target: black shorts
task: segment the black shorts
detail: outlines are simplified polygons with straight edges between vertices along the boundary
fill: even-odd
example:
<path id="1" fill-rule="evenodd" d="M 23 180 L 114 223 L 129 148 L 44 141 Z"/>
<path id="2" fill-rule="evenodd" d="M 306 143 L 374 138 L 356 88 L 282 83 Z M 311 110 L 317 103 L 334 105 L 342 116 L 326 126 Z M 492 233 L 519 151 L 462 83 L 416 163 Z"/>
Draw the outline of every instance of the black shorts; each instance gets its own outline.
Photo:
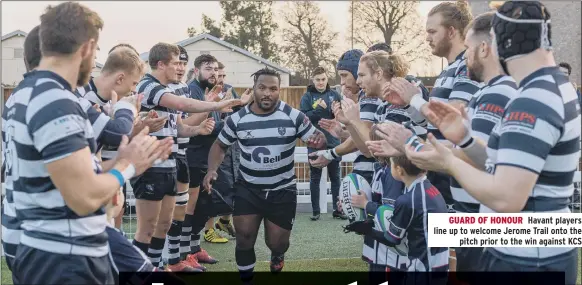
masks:
<path id="1" fill-rule="evenodd" d="M 189 188 L 195 188 L 200 187 L 205 176 L 207 172 L 207 168 L 191 167 L 189 169 L 189 175 L 190 179 L 189 184 Z"/>
<path id="2" fill-rule="evenodd" d="M 146 172 L 131 182 L 135 198 L 136 199 L 140 199 L 152 201 L 161 201 L 166 195 L 171 196 L 176 196 L 177 194 L 176 172 L 165 173 L 157 172 L 150 172 L 146 171 Z"/>
<path id="3" fill-rule="evenodd" d="M 67 254 L 67 255 L 52 253 L 26 246 L 21 244 L 18 248 L 15 261 L 13 265 L 13 273 L 20 284 L 115 284 L 112 270 L 112 266 L 109 255 L 101 257 L 91 257 Z"/>
<path id="4" fill-rule="evenodd" d="M 187 158 L 184 156 L 178 156 L 176 157 L 177 177 L 177 181 L 180 183 L 189 184 L 190 180 L 190 176 L 189 169 L 187 161 Z"/>
<path id="5" fill-rule="evenodd" d="M 234 187 L 235 191 L 233 216 L 250 215 L 259 215 L 280 227 L 287 230 L 292 230 L 293 225 L 296 213 L 297 199 L 296 186 L 284 189 L 273 191 L 265 191 L 258 189 L 252 189 L 241 183 L 237 182 Z"/>

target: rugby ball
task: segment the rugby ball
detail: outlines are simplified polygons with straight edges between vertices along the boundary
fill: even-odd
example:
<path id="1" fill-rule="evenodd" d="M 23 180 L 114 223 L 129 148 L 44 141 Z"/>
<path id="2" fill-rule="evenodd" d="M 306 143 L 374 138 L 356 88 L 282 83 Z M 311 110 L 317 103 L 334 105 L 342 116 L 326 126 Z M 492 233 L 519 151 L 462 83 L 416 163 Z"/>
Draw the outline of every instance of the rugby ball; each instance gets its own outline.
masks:
<path id="1" fill-rule="evenodd" d="M 385 235 L 390 233 L 388 233 L 390 222 L 394 209 L 393 205 L 387 204 L 382 204 L 377 210 L 374 218 L 375 228 L 380 231 L 382 231 Z M 402 256 L 407 256 L 408 252 L 408 241 L 406 236 L 402 239 L 400 244 L 394 247 L 386 247 L 390 250 Z"/>
<path id="2" fill-rule="evenodd" d="M 369 184 L 362 176 L 352 173 L 343 178 L 340 190 L 340 202 L 342 207 L 343 213 L 347 216 L 350 223 L 355 221 L 364 220 L 365 218 L 365 214 L 364 209 L 357 208 L 352 206 L 351 199 L 352 195 L 366 195 L 368 201 L 371 201 L 371 188 Z"/>

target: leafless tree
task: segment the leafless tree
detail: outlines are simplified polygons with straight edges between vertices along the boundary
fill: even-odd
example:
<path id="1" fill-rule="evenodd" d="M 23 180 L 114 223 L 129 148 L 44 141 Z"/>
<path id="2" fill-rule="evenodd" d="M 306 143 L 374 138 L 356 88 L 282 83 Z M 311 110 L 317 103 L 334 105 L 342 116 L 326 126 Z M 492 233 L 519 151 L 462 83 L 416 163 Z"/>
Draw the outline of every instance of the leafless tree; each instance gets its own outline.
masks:
<path id="1" fill-rule="evenodd" d="M 281 12 L 284 27 L 282 31 L 282 35 L 284 42 L 281 47 L 284 54 L 284 60 L 286 65 L 294 69 L 297 74 L 306 79 L 310 77 L 311 71 L 318 66 L 324 66 L 330 71 L 334 70 L 331 63 L 338 58 L 333 49 L 338 33 L 333 31 L 326 20 L 320 13 L 320 8 L 316 2 L 304 1 L 286 3 Z"/>
<path id="2" fill-rule="evenodd" d="M 350 24 L 350 29 L 354 29 L 353 37 L 354 43 L 363 44 L 368 47 L 377 42 L 383 41 L 391 45 L 392 49 L 406 58 L 411 62 L 420 61 L 430 59 L 431 55 L 429 47 L 425 40 L 424 22 L 421 18 L 417 10 L 419 1 L 362 1 L 353 3 L 354 28 Z M 351 31 L 347 34 L 352 35 Z"/>

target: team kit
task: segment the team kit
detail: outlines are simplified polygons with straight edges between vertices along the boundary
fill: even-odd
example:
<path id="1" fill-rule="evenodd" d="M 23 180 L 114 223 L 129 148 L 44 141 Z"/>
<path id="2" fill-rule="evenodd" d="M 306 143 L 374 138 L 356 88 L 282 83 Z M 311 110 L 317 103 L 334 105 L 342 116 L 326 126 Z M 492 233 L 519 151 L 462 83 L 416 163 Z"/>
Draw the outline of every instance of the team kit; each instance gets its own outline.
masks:
<path id="1" fill-rule="evenodd" d="M 2 113 L 3 171 L 6 194 L 2 206 L 2 247 L 14 284 L 119 284 L 120 272 L 189 272 L 205 274 L 205 265 L 220 262 L 202 247 L 200 240 L 224 242 L 214 229 L 219 229 L 236 238 L 234 257 L 241 282 L 252 285 L 256 260 L 255 244 L 262 223 L 272 273 L 283 272 L 298 204 L 294 154 L 298 139 L 306 143 L 312 176 L 317 185 L 323 168 L 339 172 L 339 162 L 344 155 L 356 154 L 352 172 L 332 186 L 334 217 L 346 220 L 343 232 L 363 236 L 362 258 L 369 266 L 370 284 L 447 284 L 450 272 L 564 272 L 566 284 L 576 283 L 578 255 L 575 247 L 428 247 L 428 213 L 569 213 L 568 201 L 574 192 L 573 178 L 580 156 L 580 104 L 574 87 L 555 61 L 552 49 L 550 11 L 539 1 L 509 1 L 500 3 L 489 12 L 472 17 L 466 2 L 441 2 L 428 13 L 425 35 L 433 55 L 447 60 L 448 66 L 441 72 L 430 91 L 409 72 L 410 63 L 387 43 L 374 44 L 366 52 L 356 49 L 345 51 L 336 63 L 342 86 L 330 89 L 325 68 L 317 67 L 299 110 L 280 100 L 281 75 L 267 66 L 252 74 L 253 86 L 239 96 L 225 81 L 226 66 L 209 53 L 191 59 L 183 46 L 159 42 L 149 50 L 147 64 L 129 43 L 112 47 L 99 76 L 91 77 L 103 21 L 97 13 L 78 3 L 68 2 L 48 8 L 25 40 L 24 56 L 27 73 L 7 100 Z M 135 198 L 137 227 L 132 241 L 120 230 L 129 183 Z M 320 219 L 319 197 L 312 198 L 314 209 L 312 220 Z"/>

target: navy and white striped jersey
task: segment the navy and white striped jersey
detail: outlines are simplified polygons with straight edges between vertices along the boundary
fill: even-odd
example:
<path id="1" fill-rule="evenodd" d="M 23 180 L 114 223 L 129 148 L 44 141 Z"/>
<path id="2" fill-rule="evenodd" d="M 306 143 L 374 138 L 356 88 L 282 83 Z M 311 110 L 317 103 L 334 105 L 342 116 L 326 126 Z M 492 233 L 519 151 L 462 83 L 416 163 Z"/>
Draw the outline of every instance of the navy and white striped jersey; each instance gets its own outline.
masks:
<path id="1" fill-rule="evenodd" d="M 466 62 L 463 56 L 465 52 L 464 50 L 462 53 L 457 56 L 454 62 L 450 64 L 441 72 L 434 84 L 434 86 L 430 93 L 429 98 L 431 100 L 438 100 L 447 103 L 451 100 L 460 100 L 468 103 L 472 97 L 480 88 L 480 84 L 468 78 Z M 437 139 L 441 140 L 445 139 L 437 128 L 428 123 L 428 131 L 434 135 Z"/>
<path id="2" fill-rule="evenodd" d="M 383 102 L 378 98 L 366 97 L 362 97 L 359 102 L 360 108 L 360 120 L 366 121 L 374 123 L 375 121 L 377 109 Z M 367 179 L 369 179 L 373 176 L 375 159 L 372 157 L 368 158 L 359 150 L 355 152 L 357 156 L 353 163 L 353 169 L 354 173 L 360 174 Z"/>
<path id="3" fill-rule="evenodd" d="M 65 79 L 50 71 L 36 71 L 21 82 L 7 101 L 3 115 L 5 132 L 6 154 L 6 183 L 7 201 L 13 201 L 17 219 L 21 222 L 22 232 L 19 244 L 52 253 L 100 257 L 107 255 L 109 251 L 105 229 L 106 225 L 106 217 L 104 208 L 86 216 L 78 216 L 67 206 L 60 192 L 53 183 L 45 165 L 64 158 L 75 152 L 88 147 L 92 156 L 92 167 L 98 174 L 101 170 L 95 156 L 96 146 L 93 129 L 78 99 L 72 92 L 71 87 Z"/>
<path id="4" fill-rule="evenodd" d="M 172 89 L 174 94 L 181 97 L 189 98 L 190 96 L 190 91 L 188 85 L 182 82 L 177 82 L 179 83 L 173 83 L 168 85 L 169 88 Z M 185 157 L 186 153 L 185 152 L 189 142 L 190 138 L 188 137 L 178 137 L 177 140 L 178 144 L 178 148 L 177 155 L 182 156 L 180 157 Z M 187 118 L 188 114 L 189 113 L 178 111 L 179 114 L 181 114 L 181 118 L 183 119 Z"/>
<path id="5" fill-rule="evenodd" d="M 484 142 L 488 142 L 491 133 L 494 126 L 500 122 L 506 106 L 510 99 L 514 98 L 517 94 L 517 84 L 510 76 L 504 75 L 498 75 L 489 81 L 488 84 L 475 94 L 469 103 L 467 113 L 471 121 L 471 131 L 473 136 L 478 138 Z M 479 202 L 467 193 L 455 179 L 451 176 L 451 193 L 454 200 L 453 208 L 455 212 L 468 213 L 478 213 L 480 204 Z"/>
<path id="6" fill-rule="evenodd" d="M 390 219 L 387 234 L 384 235 L 391 243 L 398 244 L 404 239 L 408 239 L 408 258 L 409 260 L 408 271 L 415 272 L 447 271 L 449 262 L 449 249 L 445 247 L 432 248 L 428 246 L 428 213 L 447 213 L 448 210 L 443 197 L 439 191 L 427 180 L 426 175 L 414 181 L 410 186 L 405 188 L 402 195 L 397 198 L 394 204 L 394 211 Z"/>
<path id="7" fill-rule="evenodd" d="M 178 149 L 177 138 L 177 125 L 178 111 L 158 105 L 164 94 L 169 93 L 173 94 L 173 90 L 167 86 L 160 83 L 160 81 L 150 74 L 146 74 L 138 84 L 136 88 L 138 94 L 143 93 L 144 95 L 141 110 L 143 112 L 147 112 L 151 110 L 155 110 L 159 117 L 169 117 L 163 128 L 159 131 L 150 133 L 151 136 L 155 136 L 159 139 L 163 139 L 167 137 L 174 137 L 174 144 L 172 147 L 172 153 L 168 159 L 160 163 L 155 164 L 149 169 L 146 171 L 159 172 L 176 172 L 176 164 L 175 157 L 177 154 Z"/>
<path id="8" fill-rule="evenodd" d="M 293 108 L 280 100 L 274 112 L 267 114 L 254 114 L 248 105 L 227 118 L 223 128 L 218 137 L 221 143 L 229 146 L 238 141 L 240 149 L 240 179 L 252 188 L 264 190 L 278 190 L 296 186 L 296 178 L 294 166 L 294 153 L 297 137 L 306 142 L 317 130 L 311 123 L 308 117 L 298 110 Z"/>
<path id="9" fill-rule="evenodd" d="M 539 175 L 522 212 L 547 213 L 569 213 L 568 202 L 574 191 L 573 178 L 580 156 L 580 137 L 581 129 L 580 108 L 575 90 L 565 74 L 556 67 L 544 67 L 525 77 L 520 83 L 517 96 L 510 100 L 506 108 L 501 122 L 495 126 L 488 142 L 486 169 L 493 174 L 498 166 L 508 166 L 520 168 Z M 543 264 L 572 253 L 573 247 L 522 247 L 516 248 L 508 247 L 506 248 L 487 248 L 491 253 L 505 259 L 511 258 L 520 264 Z M 489 213 L 494 211 L 482 204 L 479 212 Z"/>
<path id="10" fill-rule="evenodd" d="M 115 104 L 114 115 L 113 119 L 106 113 L 104 106 L 110 102 L 105 100 L 97 93 L 97 90 L 92 77 L 88 84 L 77 88 L 75 93 L 80 99 L 80 103 L 85 110 L 92 125 L 94 130 L 97 143 L 97 150 L 102 152 L 102 160 L 114 159 L 117 154 L 117 147 L 121 141 L 123 135 L 130 135 L 133 128 L 135 107 L 125 101 L 120 101 Z M 100 106 L 101 112 L 99 112 L 93 108 L 94 103 Z"/>

